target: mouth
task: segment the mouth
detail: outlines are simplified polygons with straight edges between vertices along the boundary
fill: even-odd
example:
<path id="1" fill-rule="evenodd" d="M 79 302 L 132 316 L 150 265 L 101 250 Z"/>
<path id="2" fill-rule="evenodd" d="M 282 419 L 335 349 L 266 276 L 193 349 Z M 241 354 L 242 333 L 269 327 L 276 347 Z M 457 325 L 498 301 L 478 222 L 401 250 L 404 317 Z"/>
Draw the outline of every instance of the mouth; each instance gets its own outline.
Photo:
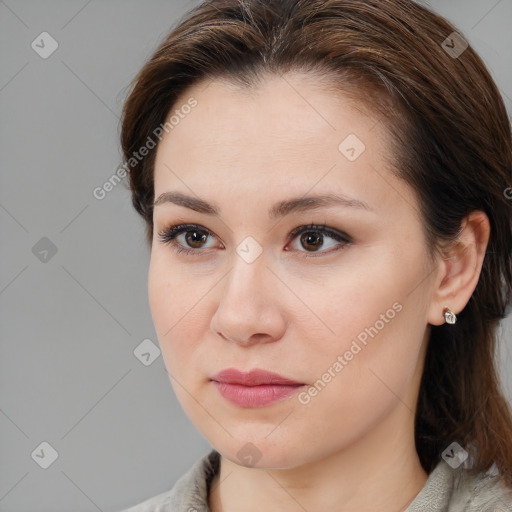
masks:
<path id="1" fill-rule="evenodd" d="M 230 402 L 240 407 L 251 408 L 262 407 L 283 399 L 296 393 L 298 389 L 306 384 L 287 378 L 275 373 L 257 369 L 247 372 L 242 372 L 236 369 L 230 368 L 222 371 L 210 379 L 212 383 L 223 397 Z"/>

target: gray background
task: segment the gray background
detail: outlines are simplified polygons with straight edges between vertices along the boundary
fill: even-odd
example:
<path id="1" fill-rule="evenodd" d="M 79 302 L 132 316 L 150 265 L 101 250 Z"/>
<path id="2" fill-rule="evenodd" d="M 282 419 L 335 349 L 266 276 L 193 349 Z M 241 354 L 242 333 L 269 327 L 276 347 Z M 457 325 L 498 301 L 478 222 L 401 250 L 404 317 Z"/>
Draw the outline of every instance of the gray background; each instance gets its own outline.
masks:
<path id="1" fill-rule="evenodd" d="M 0 234 L 0 512 L 117 511 L 166 490 L 210 447 L 185 416 L 175 398 L 161 356 L 146 367 L 133 352 L 145 338 L 157 343 L 147 300 L 148 251 L 144 241 L 143 224 L 131 206 L 129 192 L 121 183 L 102 200 L 94 199 L 92 191 L 109 179 L 122 161 L 118 143 L 118 118 L 128 83 L 176 20 L 198 1 L 75 0 L 71 1 L 0 0 Z M 512 113 L 512 0 L 488 1 L 431 1 L 431 6 L 454 22 L 482 56 L 503 93 L 508 110 Z M 512 400 L 512 321 L 505 321 L 501 357 L 502 378 L 508 398 Z M 48 31 L 60 46 L 52 55 L 43 60 L 30 45 L 42 31 Z M 39 466 L 50 458 L 50 450 L 40 443 L 48 442 L 59 454 L 48 470 Z"/>

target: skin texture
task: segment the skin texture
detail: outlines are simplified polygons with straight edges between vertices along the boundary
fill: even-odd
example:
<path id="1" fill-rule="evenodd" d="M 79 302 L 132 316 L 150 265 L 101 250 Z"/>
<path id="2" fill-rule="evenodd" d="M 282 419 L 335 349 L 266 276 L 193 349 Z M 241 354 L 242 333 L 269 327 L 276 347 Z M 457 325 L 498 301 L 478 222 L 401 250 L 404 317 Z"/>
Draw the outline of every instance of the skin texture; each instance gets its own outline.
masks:
<path id="1" fill-rule="evenodd" d="M 175 108 L 194 97 L 198 105 L 159 142 L 155 164 L 155 199 L 165 192 L 181 192 L 216 205 L 221 211 L 219 218 L 170 203 L 156 204 L 148 286 L 151 313 L 172 385 L 186 414 L 222 457 L 220 472 L 209 495 L 212 512 L 279 510 L 397 511 L 409 504 L 424 485 L 428 476 L 420 465 L 414 444 L 414 414 L 430 325 L 444 324 L 443 309 L 446 305 L 456 313 L 464 308 L 477 283 L 489 233 L 488 217 L 477 211 L 467 218 L 459 242 L 431 261 L 428 256 L 417 199 L 410 186 L 393 176 L 388 165 L 389 138 L 384 125 L 366 114 L 344 95 L 322 89 L 312 76 L 288 73 L 286 79 L 267 75 L 260 84 L 248 90 L 220 80 L 199 83 L 184 93 Z M 297 394 L 263 408 L 239 408 L 224 399 L 209 379 L 220 370 L 233 367 L 245 371 L 258 367 L 313 386 L 330 367 L 334 376 L 308 403 L 301 403 Z M 266 214 L 273 204 L 299 196 L 337 192 L 366 203 L 370 210 L 337 205 L 293 213 L 276 220 Z M 179 255 L 172 245 L 161 242 L 158 233 L 180 223 L 197 224 L 213 233 L 200 243 L 182 233 L 174 242 L 197 252 Z M 351 237 L 345 245 L 312 229 L 313 242 L 289 235 L 295 227 L 321 223 Z M 371 326 L 379 326 L 375 335 L 337 372 L 332 369 L 339 355 L 343 356 L 360 333 Z M 352 162 L 337 147 L 351 133 L 365 143 L 365 150 Z M 264 251 L 250 264 L 236 252 L 237 246 L 250 235 Z M 244 447 L 254 455 L 251 464 L 236 454 Z M 397 308 L 391 320 L 386 311 Z M 316 252 L 314 236 L 321 238 Z"/>

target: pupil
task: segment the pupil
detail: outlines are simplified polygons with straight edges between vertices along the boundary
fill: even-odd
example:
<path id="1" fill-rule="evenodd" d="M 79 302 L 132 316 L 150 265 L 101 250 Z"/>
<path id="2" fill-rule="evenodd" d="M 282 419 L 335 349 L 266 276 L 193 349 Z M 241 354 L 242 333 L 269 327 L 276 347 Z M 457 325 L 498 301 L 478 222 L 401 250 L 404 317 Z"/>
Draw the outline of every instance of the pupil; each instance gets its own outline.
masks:
<path id="1" fill-rule="evenodd" d="M 311 245 L 316 249 L 321 246 L 322 240 L 322 236 L 318 234 L 314 235 L 310 233 L 306 233 L 302 235 L 302 243 L 303 241 L 305 245 Z"/>
<path id="2" fill-rule="evenodd" d="M 200 233 L 196 231 L 192 231 L 187 233 L 187 241 L 190 245 L 194 246 L 194 244 L 201 244 L 201 242 L 205 242 L 206 236 L 206 234 L 200 234 Z M 199 239 L 193 239 L 197 237 Z M 192 242 L 190 242 L 190 239 L 192 239 Z M 192 236 L 188 235 L 192 234 Z"/>

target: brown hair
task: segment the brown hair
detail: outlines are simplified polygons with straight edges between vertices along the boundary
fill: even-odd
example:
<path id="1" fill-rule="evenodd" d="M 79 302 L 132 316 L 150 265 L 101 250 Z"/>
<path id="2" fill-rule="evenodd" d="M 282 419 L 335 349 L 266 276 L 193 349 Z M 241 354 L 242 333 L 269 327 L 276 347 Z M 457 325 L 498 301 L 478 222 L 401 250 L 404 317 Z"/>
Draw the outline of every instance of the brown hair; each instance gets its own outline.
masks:
<path id="1" fill-rule="evenodd" d="M 319 74 L 319 83 L 336 84 L 341 93 L 354 95 L 375 114 L 380 114 L 393 140 L 394 172 L 412 187 L 418 195 L 430 255 L 458 236 L 464 217 L 474 210 L 483 210 L 490 220 L 491 234 L 478 285 L 455 325 L 432 326 L 418 401 L 415 430 L 416 447 L 422 466 L 429 474 L 440 459 L 441 453 L 454 441 L 471 450 L 474 471 L 488 470 L 495 461 L 503 480 L 512 486 L 512 422 L 510 406 L 500 390 L 495 358 L 497 323 L 507 315 L 512 296 L 512 238 L 511 205 L 505 192 L 512 182 L 512 140 L 510 123 L 502 98 L 486 67 L 470 45 L 457 57 L 447 50 L 454 45 L 454 25 L 420 5 L 407 0 L 209 0 L 192 10 L 172 31 L 136 76 L 123 110 L 121 141 L 129 172 L 133 205 L 146 221 L 147 240 L 151 244 L 153 233 L 154 151 L 139 162 L 130 158 L 166 119 L 181 93 L 202 79 L 226 78 L 251 87 L 267 72 L 280 74 L 294 70 Z"/>

